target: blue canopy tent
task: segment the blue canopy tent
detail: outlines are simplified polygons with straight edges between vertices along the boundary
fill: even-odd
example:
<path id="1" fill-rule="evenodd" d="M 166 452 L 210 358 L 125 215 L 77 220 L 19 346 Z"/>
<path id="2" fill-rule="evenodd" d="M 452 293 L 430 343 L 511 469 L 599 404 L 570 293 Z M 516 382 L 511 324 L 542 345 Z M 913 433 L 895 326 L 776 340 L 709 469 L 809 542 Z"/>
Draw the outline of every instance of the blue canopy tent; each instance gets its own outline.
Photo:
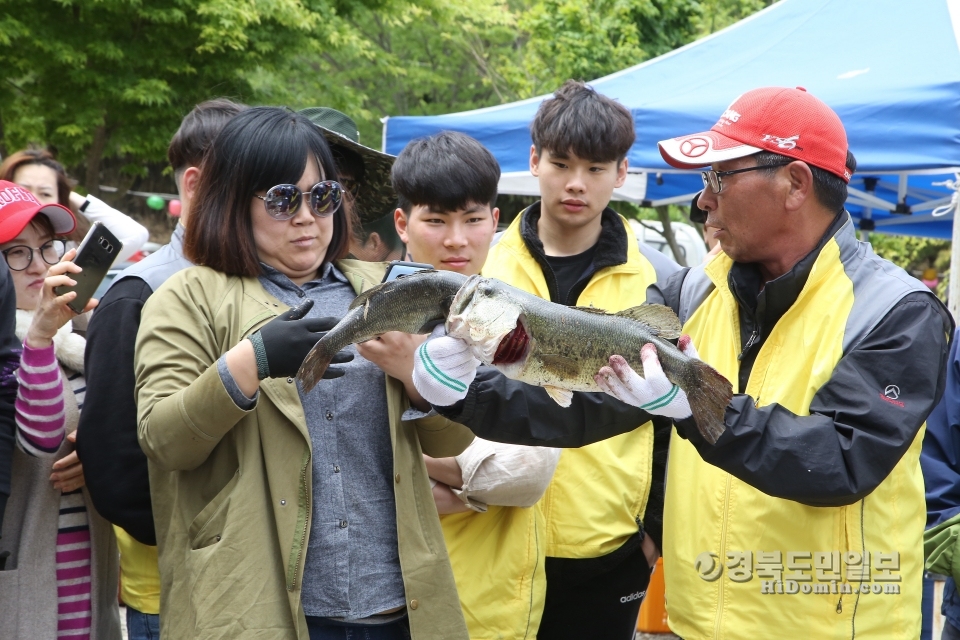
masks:
<path id="1" fill-rule="evenodd" d="M 851 150 L 858 159 L 858 170 L 851 184 L 849 208 L 862 227 L 879 232 L 950 238 L 956 191 L 945 183 L 960 169 L 960 0 L 783 0 L 724 30 L 652 60 L 589 83 L 599 92 L 620 101 L 633 113 L 638 138 L 628 155 L 631 176 L 615 197 L 649 206 L 686 202 L 702 187 L 698 173 L 676 171 L 663 162 L 656 141 L 710 128 L 729 104 L 744 91 L 763 86 L 802 86 L 834 108 L 846 126 Z M 495 154 L 505 174 L 500 187 L 503 193 L 536 194 L 536 185 L 527 177 L 530 140 L 528 126 L 543 97 L 474 111 L 427 117 L 392 117 L 385 120 L 383 146 L 388 153 L 398 153 L 409 140 L 443 130 L 459 130 L 480 140 Z"/>

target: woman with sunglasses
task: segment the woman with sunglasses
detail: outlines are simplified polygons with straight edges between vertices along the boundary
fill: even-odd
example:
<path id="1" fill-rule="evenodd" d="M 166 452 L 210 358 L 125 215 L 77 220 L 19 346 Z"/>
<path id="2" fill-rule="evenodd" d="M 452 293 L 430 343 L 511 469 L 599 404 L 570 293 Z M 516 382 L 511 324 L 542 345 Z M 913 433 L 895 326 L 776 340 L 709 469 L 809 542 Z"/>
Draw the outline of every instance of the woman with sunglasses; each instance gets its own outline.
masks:
<path id="1" fill-rule="evenodd" d="M 116 594 L 119 572 L 116 542 L 111 525 L 97 514 L 84 487 L 83 470 L 74 448 L 85 386 L 83 375 L 84 339 L 71 331 L 71 318 L 76 316 L 64 303 L 74 298 L 73 292 L 57 297 L 52 287 L 75 283 L 67 275 L 80 269 L 70 262 L 76 251 L 65 252 L 62 238 L 75 229 L 73 212 L 57 204 L 43 204 L 23 187 L 0 180 L 0 252 L 8 265 L 16 295 L 16 334 L 25 346 L 17 375 L 19 386 L 17 405 L 17 450 L 14 456 L 11 499 L 7 506 L 0 551 L 12 552 L 5 571 L 0 572 L 0 604 L 18 603 L 19 610 L 9 611 L 0 605 L 0 638 L 100 638 L 120 640 L 121 633 Z M 0 385 L 7 385 L 7 369 L 0 372 Z"/>
<path id="2" fill-rule="evenodd" d="M 466 631 L 421 452 L 450 456 L 462 450 L 473 437 L 464 428 L 437 417 L 405 424 L 400 417 L 409 404 L 401 385 L 350 349 L 338 357 L 331 378 L 305 394 L 293 378 L 308 351 L 361 291 L 380 283 L 385 265 L 344 260 L 351 232 L 333 159 L 322 134 L 306 117 L 283 109 L 260 107 L 239 114 L 225 126 L 207 151 L 185 241 L 185 254 L 199 266 L 174 275 L 145 305 L 136 354 L 140 443 L 148 457 L 160 562 L 163 633 L 166 638 L 221 637 L 423 639 L 467 638 Z"/>

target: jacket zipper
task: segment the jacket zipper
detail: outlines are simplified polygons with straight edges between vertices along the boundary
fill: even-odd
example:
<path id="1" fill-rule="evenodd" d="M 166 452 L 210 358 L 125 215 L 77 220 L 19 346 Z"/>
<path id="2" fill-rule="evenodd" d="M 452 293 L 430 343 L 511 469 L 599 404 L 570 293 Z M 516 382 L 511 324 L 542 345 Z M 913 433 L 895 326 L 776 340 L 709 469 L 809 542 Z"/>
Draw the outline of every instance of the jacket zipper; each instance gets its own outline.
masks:
<path id="1" fill-rule="evenodd" d="M 738 361 L 742 361 L 743 358 L 748 350 L 754 345 L 756 341 L 759 336 L 759 328 L 753 330 L 753 331 L 749 337 L 747 343 L 745 344 L 737 358 Z"/>
<path id="2" fill-rule="evenodd" d="M 727 474 L 724 498 L 723 516 L 721 533 L 720 548 L 718 551 L 718 562 L 720 562 L 722 568 L 725 561 L 726 536 L 727 530 L 729 506 L 729 497 L 731 486 L 731 476 Z M 718 595 L 718 601 L 714 635 L 715 638 L 719 638 L 721 627 L 724 596 L 723 579 L 717 581 L 719 590 Z"/>
<path id="3" fill-rule="evenodd" d="M 297 555 L 296 570 L 291 590 L 295 590 L 299 583 L 301 571 L 301 562 L 303 558 L 303 549 L 307 542 L 306 537 L 310 516 L 311 506 L 309 498 L 308 500 L 309 493 L 306 480 L 306 465 L 310 463 L 309 456 L 307 460 L 303 465 L 301 469 L 301 483 L 304 494 L 304 502 L 306 510 L 303 527 L 300 537 L 300 542 Z"/>

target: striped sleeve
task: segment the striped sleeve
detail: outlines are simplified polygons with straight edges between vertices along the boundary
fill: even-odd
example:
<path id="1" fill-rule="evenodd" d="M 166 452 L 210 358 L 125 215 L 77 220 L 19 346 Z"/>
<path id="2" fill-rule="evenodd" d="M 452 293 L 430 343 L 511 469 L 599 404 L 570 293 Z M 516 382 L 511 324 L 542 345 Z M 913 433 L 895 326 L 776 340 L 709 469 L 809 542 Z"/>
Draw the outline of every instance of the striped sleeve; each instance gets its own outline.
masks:
<path id="1" fill-rule="evenodd" d="M 64 427 L 65 419 L 63 393 L 63 385 L 59 366 L 56 361 L 53 346 L 41 349 L 34 349 L 25 344 L 17 377 L 19 384 L 15 406 L 16 410 L 17 440 L 19 445 L 28 454 L 41 457 L 54 454 L 58 449 L 64 437 Z"/>

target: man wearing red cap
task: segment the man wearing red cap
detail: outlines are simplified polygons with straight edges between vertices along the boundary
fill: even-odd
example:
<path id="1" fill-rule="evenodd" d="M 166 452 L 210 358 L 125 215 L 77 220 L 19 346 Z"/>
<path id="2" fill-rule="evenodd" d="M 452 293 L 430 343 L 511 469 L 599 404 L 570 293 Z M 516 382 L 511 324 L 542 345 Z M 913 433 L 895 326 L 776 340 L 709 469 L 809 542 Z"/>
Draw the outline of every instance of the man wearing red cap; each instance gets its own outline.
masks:
<path id="1" fill-rule="evenodd" d="M 854 163 L 840 119 L 829 107 L 802 89 L 765 88 L 745 93 L 727 109 L 712 130 L 660 142 L 663 159 L 677 168 L 703 167 L 704 191 L 698 201 L 724 252 L 706 264 L 676 274 L 661 287 L 663 301 L 676 311 L 701 358 L 722 372 L 739 392 L 726 409 L 726 430 L 712 446 L 701 437 L 691 418 L 676 419 L 669 460 L 664 533 L 665 576 L 670 627 L 683 638 L 762 638 L 778 632 L 792 638 L 917 638 L 921 622 L 922 533 L 925 521 L 924 487 L 918 462 L 925 420 L 942 394 L 952 319 L 925 286 L 857 241 L 853 224 L 843 207 Z M 621 364 L 602 369 L 598 381 L 613 395 L 638 407 L 648 402 L 649 386 L 655 384 L 656 354 L 653 350 L 642 357 L 650 384 Z"/>

